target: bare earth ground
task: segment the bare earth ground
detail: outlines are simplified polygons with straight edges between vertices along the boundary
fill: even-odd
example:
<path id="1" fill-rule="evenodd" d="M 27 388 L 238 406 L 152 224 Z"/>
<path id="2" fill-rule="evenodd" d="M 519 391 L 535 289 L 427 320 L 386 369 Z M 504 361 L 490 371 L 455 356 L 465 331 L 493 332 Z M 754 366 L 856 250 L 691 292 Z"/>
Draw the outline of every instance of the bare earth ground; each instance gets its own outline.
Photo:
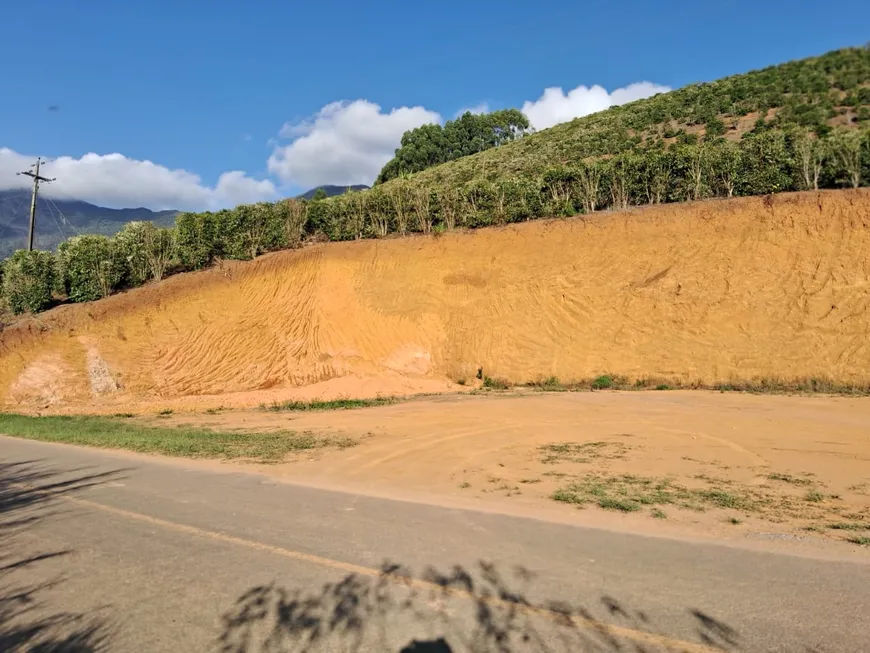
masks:
<path id="1" fill-rule="evenodd" d="M 63 306 L 19 321 L 0 331 L 0 404 L 13 411 L 132 411 L 163 402 L 198 411 L 223 403 L 236 409 L 303 393 L 361 395 L 373 391 L 388 394 L 443 392 L 482 373 L 517 385 L 554 377 L 567 384 L 608 374 L 634 380 L 655 379 L 674 387 L 766 380 L 787 384 L 810 378 L 865 387 L 870 383 L 870 265 L 870 189 L 860 189 L 656 206 L 609 214 L 535 222 L 436 236 L 321 244 L 177 276 L 92 303 Z"/>
<path id="2" fill-rule="evenodd" d="M 574 519 L 580 506 L 584 523 L 723 538 L 815 541 L 821 538 L 843 539 L 869 536 L 870 512 L 870 400 L 862 398 L 758 395 L 688 391 L 645 392 L 515 393 L 426 397 L 384 407 L 342 411 L 276 413 L 260 410 L 175 414 L 158 422 L 251 430 L 287 429 L 353 437 L 360 445 L 342 451 L 306 452 L 293 461 L 260 468 L 265 472 L 289 481 L 402 499 L 415 498 L 431 503 L 468 505 L 559 520 Z"/>

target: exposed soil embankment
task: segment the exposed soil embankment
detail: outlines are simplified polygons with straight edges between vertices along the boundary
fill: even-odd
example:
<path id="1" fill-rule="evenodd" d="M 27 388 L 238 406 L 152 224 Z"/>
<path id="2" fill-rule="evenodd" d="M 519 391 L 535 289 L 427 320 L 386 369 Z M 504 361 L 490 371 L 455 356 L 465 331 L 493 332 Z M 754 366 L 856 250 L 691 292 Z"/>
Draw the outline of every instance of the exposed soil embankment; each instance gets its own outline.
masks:
<path id="1" fill-rule="evenodd" d="M 15 324 L 0 334 L 0 398 L 8 406 L 96 407 L 233 393 L 234 405 L 253 404 L 300 392 L 349 395 L 445 390 L 457 381 L 472 381 L 478 372 L 520 383 L 556 375 L 564 383 L 605 373 L 708 383 L 767 378 L 785 381 L 816 376 L 844 383 L 870 383 L 870 191 L 861 189 L 651 207 L 614 214 L 540 222 L 441 236 L 319 245 L 180 276 L 95 303 L 62 307 Z"/>

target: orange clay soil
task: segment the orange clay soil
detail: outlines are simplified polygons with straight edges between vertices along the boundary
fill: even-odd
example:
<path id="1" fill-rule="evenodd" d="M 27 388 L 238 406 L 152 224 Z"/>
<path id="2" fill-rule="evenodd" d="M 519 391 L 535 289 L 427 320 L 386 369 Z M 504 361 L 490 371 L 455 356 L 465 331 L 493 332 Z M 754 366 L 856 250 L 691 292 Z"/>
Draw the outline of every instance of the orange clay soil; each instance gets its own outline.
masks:
<path id="1" fill-rule="evenodd" d="M 351 437 L 360 443 L 348 449 L 304 452 L 280 465 L 255 466 L 258 471 L 292 482 L 390 497 L 563 519 L 668 534 L 693 534 L 721 539 L 799 539 L 809 542 L 870 536 L 870 400 L 864 398 L 755 395 L 698 391 L 605 392 L 456 395 L 420 398 L 388 406 L 339 411 L 307 412 L 238 411 L 173 415 L 167 418 L 148 418 L 158 425 L 180 424 L 259 431 L 281 429 Z M 590 494 L 584 507 L 552 500 L 553 493 L 577 485 L 588 489 L 597 484 L 605 487 L 603 495 Z M 639 510 L 628 514 L 599 508 L 599 499 L 624 499 Z M 668 482 L 662 495 L 653 491 L 661 482 Z M 221 467 L 235 469 L 239 463 L 224 463 Z M 652 503 L 636 503 L 644 495 Z"/>
<path id="2" fill-rule="evenodd" d="M 179 276 L 94 303 L 64 306 L 7 327 L 0 335 L 0 401 L 7 409 L 79 412 L 151 411 L 156 406 L 177 408 L 240 407 L 289 398 L 444 392 L 482 372 L 517 383 L 554 376 L 565 382 L 607 374 L 709 383 L 743 380 L 821 377 L 844 383 L 870 384 L 870 190 L 862 189 L 657 206 L 623 212 L 434 236 L 317 245 Z"/>

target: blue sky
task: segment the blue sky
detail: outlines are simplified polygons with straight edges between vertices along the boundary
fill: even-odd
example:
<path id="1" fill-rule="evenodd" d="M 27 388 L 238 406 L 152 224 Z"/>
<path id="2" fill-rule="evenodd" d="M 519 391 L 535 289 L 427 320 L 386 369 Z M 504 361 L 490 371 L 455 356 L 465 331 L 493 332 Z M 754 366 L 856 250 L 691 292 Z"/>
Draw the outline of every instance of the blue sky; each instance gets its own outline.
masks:
<path id="1" fill-rule="evenodd" d="M 361 181 L 387 157 L 405 127 L 454 116 L 459 109 L 485 104 L 492 109 L 538 101 L 546 88 L 600 85 L 609 91 L 644 81 L 673 88 L 868 41 L 870 3 L 850 0 L 824 5 L 806 2 L 721 0 L 717 3 L 680 1 L 544 1 L 537 3 L 444 0 L 434 3 L 322 0 L 316 3 L 155 0 L 144 2 L 42 0 L 38 4 L 5 2 L 0 9 L 0 79 L 3 85 L 0 126 L 0 188 L 10 186 L 9 171 L 29 156 L 69 157 L 57 162 L 58 192 L 112 205 L 143 204 L 159 208 L 174 200 L 194 208 L 289 194 L 308 185 Z M 599 107 L 578 97 L 561 108 L 576 113 Z M 215 185 L 227 171 L 239 171 L 219 193 Z M 168 170 L 165 175 L 138 163 L 146 160 Z M 391 109 L 417 107 L 390 117 Z"/>

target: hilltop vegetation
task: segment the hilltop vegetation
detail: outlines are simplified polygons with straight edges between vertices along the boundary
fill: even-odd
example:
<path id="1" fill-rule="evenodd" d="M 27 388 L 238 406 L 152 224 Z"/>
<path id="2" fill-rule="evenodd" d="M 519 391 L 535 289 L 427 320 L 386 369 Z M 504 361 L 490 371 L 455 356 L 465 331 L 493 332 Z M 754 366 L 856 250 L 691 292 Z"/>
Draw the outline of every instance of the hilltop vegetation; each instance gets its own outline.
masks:
<path id="1" fill-rule="evenodd" d="M 360 185 L 345 186 L 333 185 L 327 185 L 321 186 L 311 189 L 300 195 L 295 199 L 303 199 L 308 200 L 325 198 L 343 194 L 349 191 L 355 191 L 368 190 L 370 186 Z"/>
<path id="2" fill-rule="evenodd" d="M 480 125 L 498 137 L 477 153 L 439 164 L 439 159 L 460 151 L 452 146 L 426 157 L 413 148 L 444 142 L 448 128 L 411 131 L 374 189 L 321 199 L 292 199 L 213 212 L 179 214 L 174 229 L 162 229 L 146 223 L 132 223 L 115 238 L 82 235 L 63 245 L 52 267 L 38 254 L 21 253 L 7 261 L 2 286 L 7 302 L 16 312 L 41 310 L 48 305 L 46 287 L 74 301 L 87 301 L 174 271 L 197 270 L 220 258 L 248 259 L 266 251 L 297 246 L 309 237 L 343 240 L 504 224 L 549 216 L 565 216 L 636 205 L 825 188 L 857 187 L 870 181 L 870 47 L 846 49 L 664 94 L 611 109 L 520 138 L 525 129 L 510 111 L 488 122 L 470 115 L 455 122 Z M 416 174 L 404 174 L 396 161 L 412 164 Z"/>
<path id="3" fill-rule="evenodd" d="M 672 92 L 637 101 L 552 127 L 539 133 L 449 165 L 430 169 L 418 176 L 428 183 L 462 184 L 478 179 L 493 181 L 516 175 L 544 174 L 550 166 L 641 150 L 655 150 L 677 144 L 691 144 L 723 138 L 732 143 L 767 132 L 808 132 L 817 137 L 828 137 L 838 128 L 870 127 L 870 46 L 834 51 L 819 57 L 790 62 L 708 83 L 693 84 Z"/>
<path id="4" fill-rule="evenodd" d="M 527 117 L 515 108 L 482 114 L 465 113 L 455 120 L 447 122 L 443 127 L 439 124 L 428 124 L 405 132 L 394 157 L 382 169 L 377 179 L 379 183 L 424 170 L 436 165 L 468 156 L 517 140 L 530 132 L 530 124 Z"/>

